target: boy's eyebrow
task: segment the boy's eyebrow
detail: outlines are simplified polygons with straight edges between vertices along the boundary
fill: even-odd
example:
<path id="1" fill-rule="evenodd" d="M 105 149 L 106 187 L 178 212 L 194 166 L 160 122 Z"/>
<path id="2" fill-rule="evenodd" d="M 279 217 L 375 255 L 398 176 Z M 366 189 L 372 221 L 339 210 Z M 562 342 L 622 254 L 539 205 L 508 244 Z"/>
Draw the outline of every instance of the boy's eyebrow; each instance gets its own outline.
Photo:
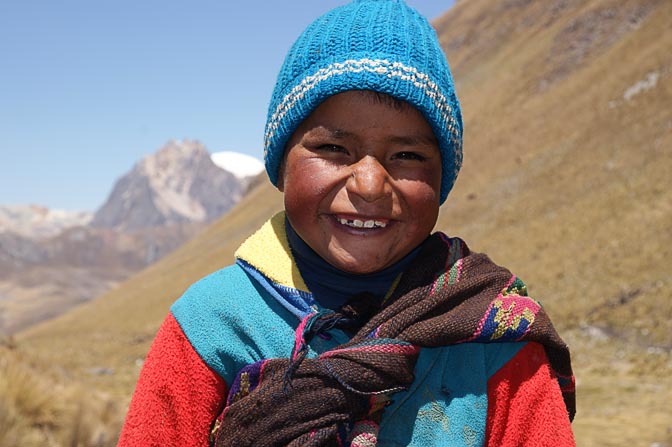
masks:
<path id="1" fill-rule="evenodd" d="M 340 139 L 342 139 L 356 136 L 354 134 L 341 129 L 334 129 L 324 128 L 326 131 L 330 133 L 332 137 Z"/>
<path id="2" fill-rule="evenodd" d="M 336 129 L 327 127 L 323 125 L 319 125 L 310 131 L 313 135 L 338 139 L 354 138 L 356 135 L 353 133 L 340 129 Z"/>
<path id="3" fill-rule="evenodd" d="M 438 145 L 438 142 L 434 135 L 423 135 L 401 136 L 392 136 L 389 140 L 393 143 L 406 146 L 434 145 Z"/>
<path id="4" fill-rule="evenodd" d="M 429 135 L 419 134 L 414 135 L 393 135 L 388 138 L 388 142 L 404 146 L 435 145 L 439 145 L 436 138 L 433 134 Z M 337 139 L 356 138 L 357 134 L 341 129 L 331 129 L 323 126 L 319 129 L 328 133 L 332 137 Z"/>

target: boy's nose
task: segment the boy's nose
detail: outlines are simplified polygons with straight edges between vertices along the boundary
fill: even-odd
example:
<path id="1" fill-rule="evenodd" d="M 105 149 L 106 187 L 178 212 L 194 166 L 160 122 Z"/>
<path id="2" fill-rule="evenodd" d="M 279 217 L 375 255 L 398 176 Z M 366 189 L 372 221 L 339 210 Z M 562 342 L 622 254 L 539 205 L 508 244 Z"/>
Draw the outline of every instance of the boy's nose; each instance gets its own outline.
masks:
<path id="1" fill-rule="evenodd" d="M 389 174 L 383 165 L 373 156 L 368 155 L 358 160 L 356 164 L 351 165 L 351 174 L 346 183 L 346 188 L 348 192 L 356 195 L 368 202 L 374 202 L 390 194 L 391 190 L 391 186 L 389 182 Z"/>

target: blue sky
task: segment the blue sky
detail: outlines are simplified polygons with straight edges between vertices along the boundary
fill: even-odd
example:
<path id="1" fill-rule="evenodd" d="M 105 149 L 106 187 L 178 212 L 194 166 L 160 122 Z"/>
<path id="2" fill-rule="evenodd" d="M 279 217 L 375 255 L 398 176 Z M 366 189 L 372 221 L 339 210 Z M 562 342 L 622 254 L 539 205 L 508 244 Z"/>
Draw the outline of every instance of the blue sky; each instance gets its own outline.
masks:
<path id="1" fill-rule="evenodd" d="M 0 187 L 0 205 L 36 204 L 58 209 L 93 211 L 103 204 L 115 181 L 144 156 L 154 152 L 170 139 L 197 139 L 212 152 L 234 150 L 261 158 L 262 136 L 268 102 L 283 57 L 295 38 L 316 16 L 347 0 L 237 1 L 213 0 L 178 1 L 136 0 L 0 0 Z M 451 7 L 453 0 L 406 0 L 431 20 Z"/>

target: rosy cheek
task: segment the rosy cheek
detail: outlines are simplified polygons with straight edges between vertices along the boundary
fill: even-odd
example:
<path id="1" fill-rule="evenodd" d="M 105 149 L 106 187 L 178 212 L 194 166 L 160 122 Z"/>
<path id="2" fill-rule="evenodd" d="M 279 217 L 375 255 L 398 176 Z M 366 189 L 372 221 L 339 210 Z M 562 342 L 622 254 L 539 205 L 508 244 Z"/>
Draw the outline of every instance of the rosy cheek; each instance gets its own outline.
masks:
<path id="1" fill-rule="evenodd" d="M 439 204 L 439 188 L 435 189 L 428 186 L 428 187 L 423 189 L 422 200 L 430 204 L 434 203 L 438 208 Z"/>
<path id="2" fill-rule="evenodd" d="M 401 189 L 403 189 L 403 194 L 409 198 L 413 198 L 415 204 L 422 203 L 430 203 L 434 201 L 438 204 L 440 191 L 440 187 L 438 186 L 434 187 L 432 181 L 422 178 L 424 179 L 412 180 L 406 180 L 399 183 Z"/>

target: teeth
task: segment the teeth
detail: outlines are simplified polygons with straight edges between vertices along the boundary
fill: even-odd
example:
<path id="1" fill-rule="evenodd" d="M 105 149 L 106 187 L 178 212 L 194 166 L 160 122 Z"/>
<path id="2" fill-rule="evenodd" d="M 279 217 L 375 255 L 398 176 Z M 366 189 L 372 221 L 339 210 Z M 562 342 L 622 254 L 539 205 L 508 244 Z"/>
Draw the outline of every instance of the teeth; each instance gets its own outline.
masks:
<path id="1" fill-rule="evenodd" d="M 339 218 L 338 221 L 343 225 L 344 225 L 356 228 L 365 228 L 369 229 L 374 228 L 385 228 L 387 224 L 385 222 L 377 220 L 368 220 L 364 221 L 357 219 L 351 220 Z"/>

